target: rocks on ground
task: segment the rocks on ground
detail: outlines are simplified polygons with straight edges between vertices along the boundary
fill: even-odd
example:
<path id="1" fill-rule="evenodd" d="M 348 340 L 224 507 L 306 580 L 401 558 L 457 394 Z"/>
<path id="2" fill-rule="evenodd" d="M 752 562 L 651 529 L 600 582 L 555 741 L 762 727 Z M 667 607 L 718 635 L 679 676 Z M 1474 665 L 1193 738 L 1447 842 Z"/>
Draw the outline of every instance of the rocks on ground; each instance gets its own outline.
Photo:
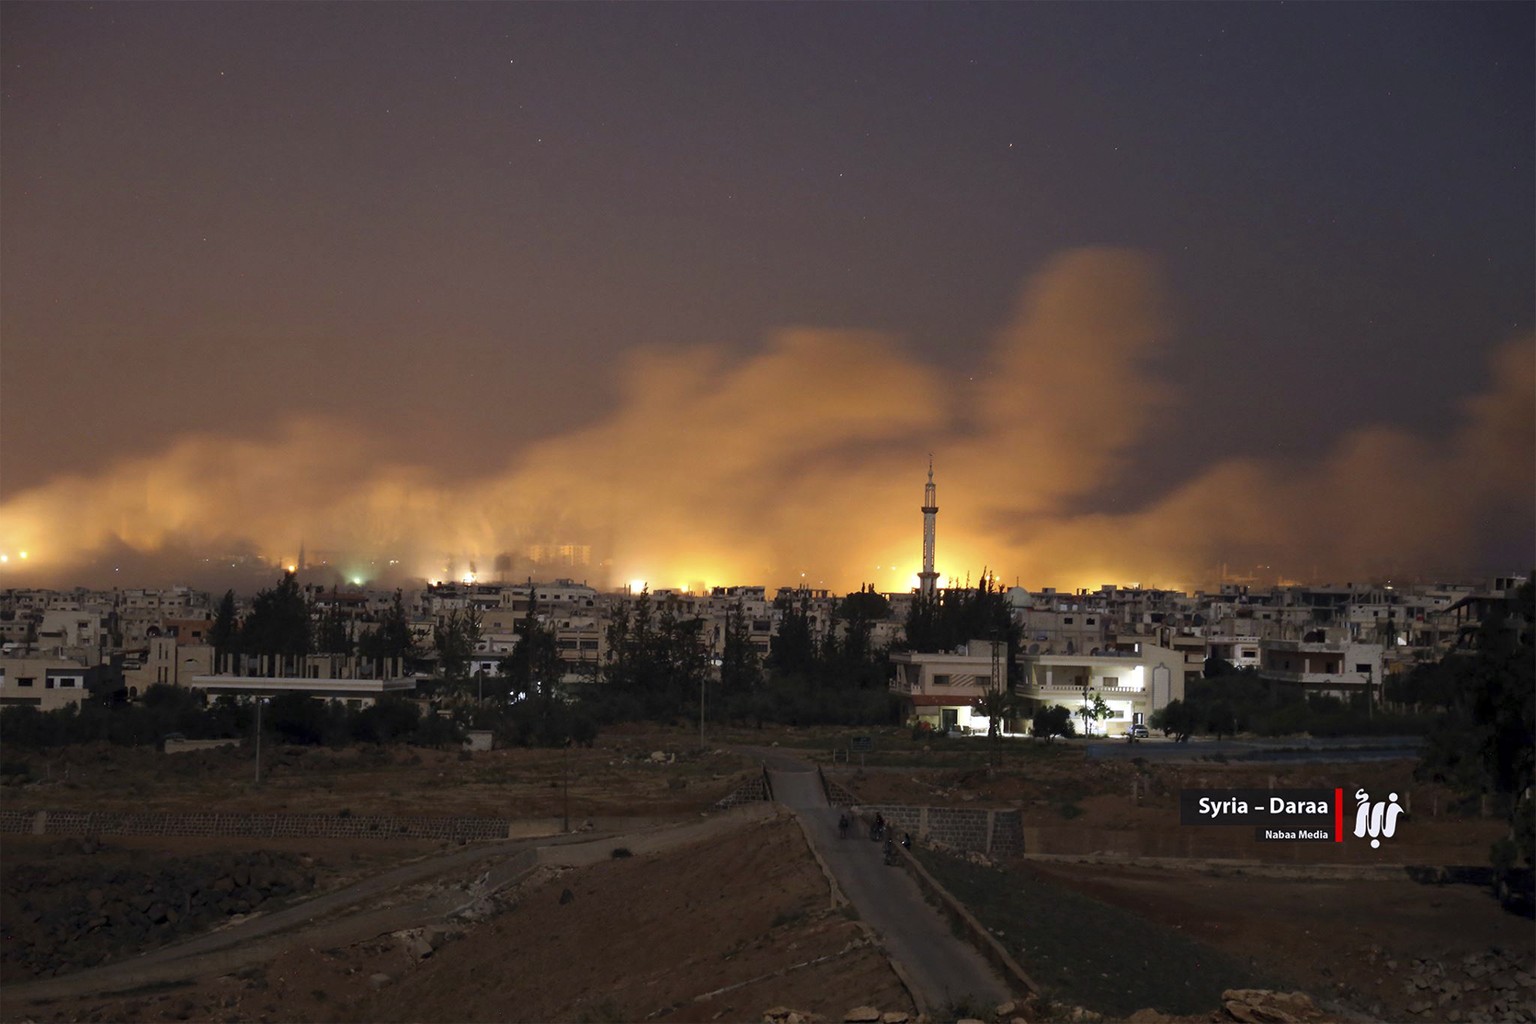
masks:
<path id="1" fill-rule="evenodd" d="M 1396 982 L 1402 997 L 1393 1001 L 1407 1012 L 1409 1019 L 1460 1022 L 1495 1021 L 1536 1022 L 1536 968 L 1521 955 L 1495 947 L 1483 952 L 1448 958 L 1420 957 L 1399 959 L 1375 947 L 1368 951 L 1367 960 L 1380 965 L 1387 983 Z"/>
<path id="2" fill-rule="evenodd" d="M 902 1010 L 883 1010 L 871 1004 L 862 1004 L 850 1008 L 841 1017 L 842 1024 L 929 1024 L 935 1019 L 926 1014 L 912 1014 Z M 955 1024 L 988 1024 L 993 1021 L 1002 1024 L 1025 1024 L 1039 1018 L 1034 1014 L 1039 1008 L 1032 1002 L 1024 1004 L 1008 1001 L 979 1016 L 961 1016 Z M 762 1024 L 836 1024 L 824 1015 L 777 1006 L 763 1012 Z"/>
<path id="3" fill-rule="evenodd" d="M 205 931 L 232 918 L 265 909 L 316 886 L 312 861 L 290 854 L 257 851 L 156 861 L 153 866 L 126 865 L 119 859 L 98 860 L 105 847 L 93 839 L 62 841 L 49 862 L 16 864 L 7 868 L 0 897 L 0 964 L 9 976 L 50 977 L 105 963 Z"/>

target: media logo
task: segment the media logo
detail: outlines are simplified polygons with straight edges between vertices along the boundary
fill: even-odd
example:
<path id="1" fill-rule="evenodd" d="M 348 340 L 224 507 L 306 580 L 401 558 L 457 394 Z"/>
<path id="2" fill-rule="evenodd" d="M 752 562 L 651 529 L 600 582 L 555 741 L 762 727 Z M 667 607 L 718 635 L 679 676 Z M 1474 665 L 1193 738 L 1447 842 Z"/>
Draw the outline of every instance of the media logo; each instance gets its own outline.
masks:
<path id="1" fill-rule="evenodd" d="M 1180 790 L 1180 824 L 1206 826 L 1254 826 L 1257 841 L 1306 841 L 1343 843 L 1348 832 L 1346 790 L 1341 787 L 1328 790 L 1298 789 L 1229 789 L 1225 790 L 1195 789 Z M 1363 787 L 1354 793 L 1357 803 L 1353 834 L 1357 839 L 1369 838 L 1372 849 L 1380 849 L 1382 838 L 1393 838 L 1405 809 L 1394 791 L 1383 801 L 1372 801 Z"/>
<path id="2" fill-rule="evenodd" d="M 1387 801 L 1371 802 L 1368 792 L 1360 788 L 1354 795 L 1358 802 L 1353 833 L 1358 838 L 1371 837 L 1371 847 L 1375 849 L 1380 847 L 1382 835 L 1388 838 L 1394 837 L 1398 817 L 1403 813 L 1403 808 L 1397 803 L 1398 793 L 1390 792 Z"/>

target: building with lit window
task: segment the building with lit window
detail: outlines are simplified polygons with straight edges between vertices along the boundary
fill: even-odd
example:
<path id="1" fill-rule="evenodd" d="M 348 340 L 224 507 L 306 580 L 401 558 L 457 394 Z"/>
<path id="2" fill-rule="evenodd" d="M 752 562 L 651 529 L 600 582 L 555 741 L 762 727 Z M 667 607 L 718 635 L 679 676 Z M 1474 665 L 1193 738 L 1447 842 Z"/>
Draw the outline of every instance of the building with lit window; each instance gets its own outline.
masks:
<path id="1" fill-rule="evenodd" d="M 1147 643 L 1132 643 L 1125 650 L 1102 649 L 1092 654 L 1026 654 L 1021 656 L 1022 679 L 1016 691 L 1025 704 L 1024 717 L 1030 718 L 1039 707 L 1058 705 L 1071 709 L 1080 732 L 1083 728 L 1082 709 L 1093 704 L 1095 696 L 1102 697 L 1109 710 L 1110 717 L 1090 724 L 1093 735 L 1124 736 L 1131 725 L 1150 725 L 1151 715 L 1172 701 L 1184 699 L 1185 653 Z"/>

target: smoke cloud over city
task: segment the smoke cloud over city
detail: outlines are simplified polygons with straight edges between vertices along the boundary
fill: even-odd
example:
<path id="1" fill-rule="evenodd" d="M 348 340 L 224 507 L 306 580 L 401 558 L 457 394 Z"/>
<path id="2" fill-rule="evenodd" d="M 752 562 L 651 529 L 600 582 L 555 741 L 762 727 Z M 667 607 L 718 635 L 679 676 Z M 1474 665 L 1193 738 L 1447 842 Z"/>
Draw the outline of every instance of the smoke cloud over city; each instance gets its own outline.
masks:
<path id="1" fill-rule="evenodd" d="M 1153 262 L 1132 250 L 1092 249 L 1061 254 L 1023 287 L 1014 315 L 970 372 L 942 371 L 915 358 L 893 337 L 847 330 L 787 328 L 744 357 L 723 346 L 634 350 L 617 370 L 620 397 L 602 418 L 513 450 L 503 438 L 471 435 L 453 442 L 483 449 L 485 474 L 462 480 L 391 456 L 390 436 L 414 428 L 410 409 L 381 410 L 372 423 L 289 417 L 261 438 L 191 432 L 169 447 L 119 461 L 97 475 L 60 477 L 0 501 L 0 586 L 184 581 L 206 585 L 231 564 L 261 558 L 273 566 L 323 562 L 340 577 L 381 581 L 572 576 L 605 586 L 642 580 L 653 588 L 741 583 L 908 590 L 919 567 L 922 486 L 931 452 L 939 490 L 938 567 L 947 581 L 991 570 L 1002 582 L 1067 588 L 1107 583 L 1189 587 L 1211 584 L 1222 570 L 1270 566 L 1277 577 L 1339 580 L 1480 569 L 1496 558 L 1531 559 L 1529 530 L 1536 493 L 1536 339 L 1515 337 L 1495 351 L 1482 392 L 1466 400 L 1459 426 L 1438 438 L 1384 425 L 1343 434 L 1323 459 L 1226 458 L 1133 498 L 1116 489 L 1167 410 L 1200 400 L 1157 372 L 1178 327 Z M 1253 395 L 1254 403 L 1286 403 L 1286 394 Z"/>

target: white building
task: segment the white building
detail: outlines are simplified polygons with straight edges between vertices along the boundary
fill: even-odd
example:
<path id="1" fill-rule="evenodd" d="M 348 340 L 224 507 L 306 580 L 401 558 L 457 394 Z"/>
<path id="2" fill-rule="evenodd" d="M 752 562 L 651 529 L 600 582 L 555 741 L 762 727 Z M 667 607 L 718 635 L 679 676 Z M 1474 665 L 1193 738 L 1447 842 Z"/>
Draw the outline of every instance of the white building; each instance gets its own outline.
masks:
<path id="1" fill-rule="evenodd" d="M 1299 685 L 1304 691 L 1346 698 L 1360 694 L 1368 695 L 1373 701 L 1380 699 L 1383 676 L 1383 646 L 1376 643 L 1357 643 L 1347 638 L 1348 629 L 1317 630 L 1302 640 L 1268 639 L 1261 641 L 1259 675 L 1262 679 Z"/>
<path id="2" fill-rule="evenodd" d="M 973 711 L 973 702 L 988 691 L 1007 687 L 1006 644 L 982 640 L 973 640 L 952 652 L 928 653 L 905 651 L 890 654 L 894 673 L 890 688 L 906 702 L 910 716 L 919 722 L 928 722 L 936 731 L 945 732 L 953 730 L 987 732 L 989 720 Z M 1005 724 L 1005 732 L 1016 731 Z"/>
<path id="3" fill-rule="evenodd" d="M 1087 655 L 1022 655 L 1023 679 L 1017 691 L 1027 702 L 1029 716 L 1039 707 L 1058 705 L 1068 708 L 1075 716 L 1097 696 L 1103 697 L 1111 716 L 1090 726 L 1097 735 L 1123 736 L 1131 725 L 1148 725 L 1153 712 L 1184 696 L 1185 658 L 1182 652 L 1141 642 L 1125 652 L 1108 651 Z"/>

